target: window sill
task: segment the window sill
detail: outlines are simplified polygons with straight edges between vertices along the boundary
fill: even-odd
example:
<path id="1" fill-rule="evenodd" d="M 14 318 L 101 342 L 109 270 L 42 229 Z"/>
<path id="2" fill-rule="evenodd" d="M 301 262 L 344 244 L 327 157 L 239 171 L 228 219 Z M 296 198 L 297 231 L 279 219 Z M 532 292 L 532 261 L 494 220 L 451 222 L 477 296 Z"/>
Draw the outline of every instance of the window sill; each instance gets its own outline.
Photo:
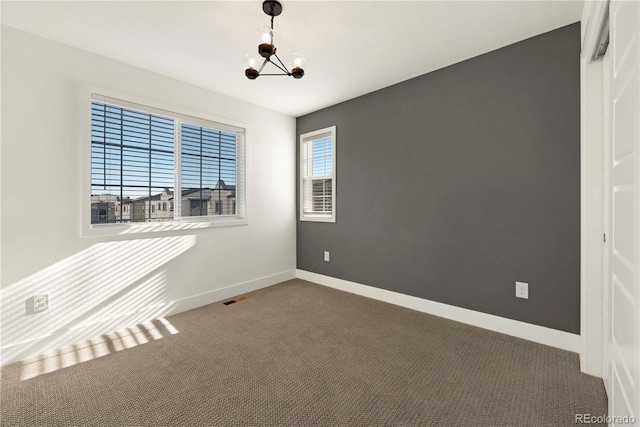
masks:
<path id="1" fill-rule="evenodd" d="M 300 217 L 300 221 L 315 222 L 324 222 L 335 223 L 336 221 L 335 217 L 334 215 L 330 216 L 316 215 L 308 215 L 308 214 Z"/>
<path id="2" fill-rule="evenodd" d="M 187 219 L 159 222 L 132 223 L 116 224 L 95 224 L 83 227 L 82 234 L 83 237 L 95 236 L 116 235 L 147 233 L 187 230 L 248 225 L 247 218 L 224 217 L 226 218 L 205 219 L 201 218 Z"/>

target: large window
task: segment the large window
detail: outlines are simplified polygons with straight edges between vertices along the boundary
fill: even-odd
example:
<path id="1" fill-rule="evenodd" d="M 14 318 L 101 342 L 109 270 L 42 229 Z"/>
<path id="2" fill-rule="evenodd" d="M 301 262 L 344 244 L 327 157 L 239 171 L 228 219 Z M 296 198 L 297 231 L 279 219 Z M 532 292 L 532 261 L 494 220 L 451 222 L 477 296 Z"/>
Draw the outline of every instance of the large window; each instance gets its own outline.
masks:
<path id="1" fill-rule="evenodd" d="M 336 135 L 336 130 L 335 126 L 300 135 L 300 220 L 309 221 L 336 222 L 336 157 L 335 153 Z"/>
<path id="2" fill-rule="evenodd" d="M 244 171 L 245 129 L 93 94 L 91 105 L 91 225 L 97 224 L 174 221 L 188 218 L 205 221 L 220 219 L 242 219 L 244 215 Z"/>

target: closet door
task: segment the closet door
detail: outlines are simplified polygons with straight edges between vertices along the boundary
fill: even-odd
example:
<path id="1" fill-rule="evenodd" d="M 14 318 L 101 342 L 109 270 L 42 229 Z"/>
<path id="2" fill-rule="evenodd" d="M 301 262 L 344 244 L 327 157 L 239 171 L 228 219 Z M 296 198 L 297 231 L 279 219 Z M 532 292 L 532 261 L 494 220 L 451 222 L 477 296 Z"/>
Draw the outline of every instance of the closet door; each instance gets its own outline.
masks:
<path id="1" fill-rule="evenodd" d="M 640 68 L 640 1 L 611 1 L 610 8 L 611 65 L 610 74 L 610 140 L 608 157 L 609 183 L 608 193 L 610 242 L 609 277 L 606 284 L 609 298 L 608 317 L 604 324 L 609 323 L 610 333 L 606 350 L 609 363 L 608 379 L 610 387 L 609 402 L 609 413 L 612 417 L 612 425 L 625 424 L 616 417 L 635 416 L 636 423 L 640 423 L 640 168 Z"/>

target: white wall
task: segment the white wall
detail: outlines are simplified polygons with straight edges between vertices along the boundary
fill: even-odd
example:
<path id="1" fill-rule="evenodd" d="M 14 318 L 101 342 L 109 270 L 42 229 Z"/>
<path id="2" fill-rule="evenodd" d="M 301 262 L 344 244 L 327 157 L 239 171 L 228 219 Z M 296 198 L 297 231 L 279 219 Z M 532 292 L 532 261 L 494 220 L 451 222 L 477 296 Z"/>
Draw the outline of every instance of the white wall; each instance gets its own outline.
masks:
<path id="1" fill-rule="evenodd" d="M 157 317 L 185 310 L 293 278 L 295 273 L 295 119 L 287 116 L 134 67 L 2 26 L 2 116 L 1 203 L 2 209 L 1 262 L 2 270 L 0 299 L 2 364 L 22 359 L 55 347 L 85 339 Z M 81 209 L 82 144 L 88 143 L 81 139 L 81 90 L 84 83 L 246 124 L 249 130 L 248 187 L 249 225 L 108 236 L 82 237 L 80 233 Z M 28 314 L 31 296 L 50 292 L 51 309 L 44 313 Z"/>

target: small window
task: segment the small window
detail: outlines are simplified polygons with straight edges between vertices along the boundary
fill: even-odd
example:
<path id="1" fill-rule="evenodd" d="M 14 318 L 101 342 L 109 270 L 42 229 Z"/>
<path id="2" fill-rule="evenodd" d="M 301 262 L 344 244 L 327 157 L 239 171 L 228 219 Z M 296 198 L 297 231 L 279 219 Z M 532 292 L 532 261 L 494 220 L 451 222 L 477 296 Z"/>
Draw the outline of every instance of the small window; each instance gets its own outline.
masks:
<path id="1" fill-rule="evenodd" d="M 336 222 L 336 206 L 335 202 L 336 188 L 336 158 L 335 154 L 336 136 L 336 126 L 304 134 L 300 135 L 300 221 Z"/>

